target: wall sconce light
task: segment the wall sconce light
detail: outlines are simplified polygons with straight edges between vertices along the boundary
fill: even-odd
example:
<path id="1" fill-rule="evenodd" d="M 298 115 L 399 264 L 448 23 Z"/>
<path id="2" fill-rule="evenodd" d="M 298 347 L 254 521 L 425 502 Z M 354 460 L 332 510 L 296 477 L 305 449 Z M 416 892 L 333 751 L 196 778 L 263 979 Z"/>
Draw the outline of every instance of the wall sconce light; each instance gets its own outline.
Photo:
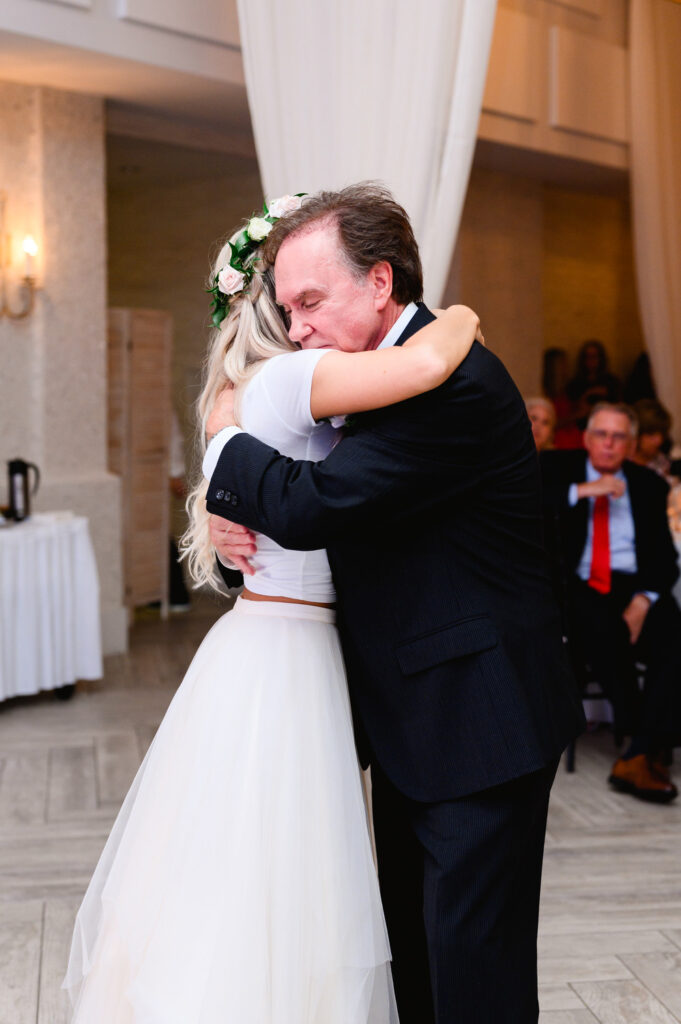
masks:
<path id="1" fill-rule="evenodd" d="M 28 318 L 34 307 L 36 286 L 35 263 L 38 247 L 32 236 L 26 236 L 23 243 L 24 260 L 23 275 L 21 281 L 22 305 L 17 309 L 12 309 L 10 303 L 8 295 L 8 285 L 9 271 L 11 264 L 11 238 L 6 232 L 5 221 L 7 201 L 7 194 L 0 190 L 0 317 L 5 317 L 14 321 Z"/>

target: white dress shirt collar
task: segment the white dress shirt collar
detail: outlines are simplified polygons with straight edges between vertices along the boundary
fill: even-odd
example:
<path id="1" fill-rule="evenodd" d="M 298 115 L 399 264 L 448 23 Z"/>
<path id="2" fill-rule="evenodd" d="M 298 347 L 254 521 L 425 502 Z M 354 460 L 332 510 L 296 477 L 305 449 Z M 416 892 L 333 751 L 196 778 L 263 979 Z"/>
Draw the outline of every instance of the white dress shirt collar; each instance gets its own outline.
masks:
<path id="1" fill-rule="evenodd" d="M 587 456 L 586 471 L 586 482 L 593 482 L 601 478 L 603 474 L 597 471 L 593 466 L 590 459 Z M 625 481 L 626 485 L 626 477 L 621 466 L 617 471 L 611 474 L 617 478 Z"/>
<path id="2" fill-rule="evenodd" d="M 413 317 L 418 309 L 416 303 L 410 302 L 405 308 L 397 320 L 390 329 L 377 348 L 380 349 L 392 346 L 395 344 Z"/>

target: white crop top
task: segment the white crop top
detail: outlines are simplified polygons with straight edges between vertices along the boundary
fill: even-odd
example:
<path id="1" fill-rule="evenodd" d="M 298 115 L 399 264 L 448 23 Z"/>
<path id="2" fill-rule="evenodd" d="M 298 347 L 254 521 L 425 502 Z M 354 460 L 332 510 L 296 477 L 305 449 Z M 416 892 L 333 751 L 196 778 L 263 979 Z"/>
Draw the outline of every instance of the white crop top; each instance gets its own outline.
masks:
<path id="1" fill-rule="evenodd" d="M 312 376 L 319 360 L 328 350 L 319 349 L 300 351 L 275 357 L 265 361 L 263 366 L 247 384 L 241 400 L 241 427 L 247 432 L 290 458 L 317 461 L 326 457 L 338 439 L 338 432 L 327 422 L 316 423 L 312 417 L 310 406 Z M 303 552 L 284 549 L 263 534 L 256 534 L 257 552 L 251 559 L 256 575 L 246 577 L 247 589 L 265 596 L 282 596 L 323 603 L 334 602 L 335 595 L 325 550 Z"/>

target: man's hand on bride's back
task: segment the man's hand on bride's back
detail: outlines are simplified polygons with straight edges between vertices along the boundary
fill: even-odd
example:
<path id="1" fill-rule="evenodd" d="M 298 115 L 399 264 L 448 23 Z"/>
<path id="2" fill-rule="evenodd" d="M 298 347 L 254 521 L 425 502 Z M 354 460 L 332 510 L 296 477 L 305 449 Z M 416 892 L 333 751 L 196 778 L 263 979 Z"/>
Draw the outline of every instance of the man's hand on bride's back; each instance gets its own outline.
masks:
<path id="1" fill-rule="evenodd" d="M 209 527 L 211 542 L 223 561 L 231 563 L 245 575 L 253 575 L 255 571 L 249 560 L 250 556 L 254 555 L 256 551 L 255 539 L 253 533 L 245 527 L 231 522 L 221 517 L 211 514 L 209 518 Z"/>
<path id="2" fill-rule="evenodd" d="M 223 428 L 236 425 L 234 417 L 234 389 L 231 387 L 225 387 L 218 395 L 207 421 L 206 426 L 206 432 L 208 441 Z"/>

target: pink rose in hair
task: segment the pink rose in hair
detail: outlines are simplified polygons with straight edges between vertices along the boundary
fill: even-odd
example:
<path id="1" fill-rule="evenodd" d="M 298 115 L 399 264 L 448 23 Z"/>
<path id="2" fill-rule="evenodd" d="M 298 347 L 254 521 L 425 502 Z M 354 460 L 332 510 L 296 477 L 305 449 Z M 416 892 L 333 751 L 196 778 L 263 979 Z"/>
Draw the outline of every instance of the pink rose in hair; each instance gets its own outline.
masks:
<path id="1" fill-rule="evenodd" d="M 245 275 L 227 264 L 220 272 L 218 276 L 218 287 L 221 292 L 227 295 L 231 295 L 241 291 L 244 287 Z"/>
<path id="2" fill-rule="evenodd" d="M 300 208 L 301 204 L 301 198 L 293 195 L 285 195 L 269 203 L 268 211 L 270 216 L 280 218 L 287 214 Z"/>

